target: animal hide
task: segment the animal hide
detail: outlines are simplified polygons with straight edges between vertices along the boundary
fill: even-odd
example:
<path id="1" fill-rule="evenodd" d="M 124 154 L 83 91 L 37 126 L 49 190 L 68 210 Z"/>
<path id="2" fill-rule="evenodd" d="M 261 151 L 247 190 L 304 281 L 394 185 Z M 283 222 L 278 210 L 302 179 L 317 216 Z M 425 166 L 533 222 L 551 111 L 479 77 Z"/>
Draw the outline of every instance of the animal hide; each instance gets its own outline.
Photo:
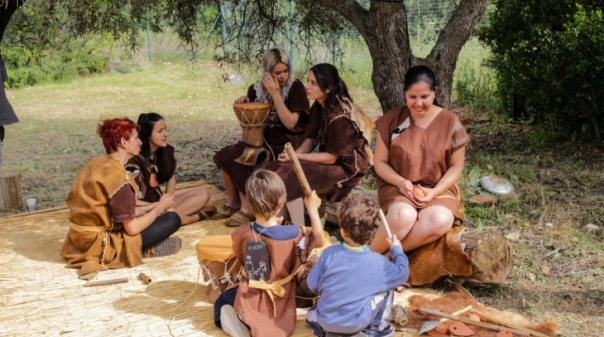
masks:
<path id="1" fill-rule="evenodd" d="M 435 241 L 414 251 L 409 257 L 410 276 L 408 282 L 411 285 L 418 285 L 431 284 L 443 276 L 447 275 L 466 276 L 472 275 L 472 262 L 469 257 L 463 250 L 461 246 L 460 239 L 461 233 L 466 229 L 462 226 L 454 226 L 446 235 Z"/>
<path id="2" fill-rule="evenodd" d="M 373 166 L 373 153 L 371 149 L 371 145 L 374 133 L 374 130 L 376 126 L 374 121 L 359 107 L 348 99 L 349 98 L 344 97 L 340 102 L 346 112 L 350 113 L 351 119 L 356 125 L 360 131 L 367 142 L 364 147 L 364 151 L 367 156 L 369 163 Z"/>
<path id="3" fill-rule="evenodd" d="M 432 316 L 419 312 L 418 308 L 425 308 L 439 311 L 443 313 L 450 314 L 463 308 L 470 306 L 477 312 L 487 314 L 502 322 L 509 323 L 539 332 L 549 336 L 556 336 L 558 332 L 556 323 L 549 321 L 537 324 L 533 324 L 527 319 L 520 314 L 508 311 L 504 311 L 489 307 L 484 306 L 475 300 L 469 292 L 459 285 L 451 282 L 454 290 L 439 298 L 431 300 L 419 295 L 414 295 L 409 298 L 409 306 L 406 307 L 408 319 L 406 327 L 418 329 L 425 321 L 434 320 L 439 321 L 441 317 Z M 468 324 L 475 332 L 474 337 L 495 337 L 498 332 L 493 330 Z M 467 318 L 472 317 L 470 313 L 459 314 L 459 317 Z M 484 322 L 502 326 L 502 324 L 497 322 L 493 322 L 483 319 Z M 453 322 L 447 321 L 446 325 Z"/>

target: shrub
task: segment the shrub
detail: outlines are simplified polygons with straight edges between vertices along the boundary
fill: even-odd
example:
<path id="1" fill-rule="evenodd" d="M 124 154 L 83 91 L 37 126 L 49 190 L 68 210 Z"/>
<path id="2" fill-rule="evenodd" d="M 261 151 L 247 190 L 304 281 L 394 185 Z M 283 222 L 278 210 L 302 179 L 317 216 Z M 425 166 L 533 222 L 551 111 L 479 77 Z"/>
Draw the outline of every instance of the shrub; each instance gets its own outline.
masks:
<path id="1" fill-rule="evenodd" d="M 604 126 L 604 111 L 601 101 L 604 96 L 604 87 L 599 83 L 604 76 L 604 24 L 602 3 L 591 0 L 550 0 L 532 1 L 510 0 L 494 0 L 495 9 L 490 16 L 491 25 L 481 30 L 479 34 L 481 40 L 493 49 L 493 55 L 488 64 L 497 70 L 497 78 L 499 90 L 504 106 L 516 118 L 525 118 L 545 127 L 548 131 L 568 139 L 595 137 L 598 141 L 602 140 L 600 129 Z"/>

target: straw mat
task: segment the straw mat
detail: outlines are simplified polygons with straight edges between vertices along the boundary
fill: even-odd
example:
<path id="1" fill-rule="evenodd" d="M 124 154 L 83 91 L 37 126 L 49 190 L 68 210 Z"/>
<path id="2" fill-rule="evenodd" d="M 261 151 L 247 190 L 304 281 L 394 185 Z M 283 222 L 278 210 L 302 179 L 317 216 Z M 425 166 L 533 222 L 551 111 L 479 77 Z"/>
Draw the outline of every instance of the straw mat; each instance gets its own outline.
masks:
<path id="1" fill-rule="evenodd" d="M 234 229 L 224 226 L 224 220 L 209 220 L 185 226 L 175 234 L 183 240 L 183 248 L 173 256 L 145 259 L 143 264 L 134 268 L 102 271 L 94 281 L 127 278 L 129 282 L 104 286 L 85 287 L 85 281 L 78 279 L 75 269 L 66 268 L 66 262 L 58 255 L 68 228 L 68 211 L 65 206 L 25 213 L 0 218 L 0 308 L 0 336 L 131 336 L 227 336 L 213 324 L 213 307 L 205 297 L 206 285 L 201 278 L 200 265 L 196 255 L 196 242 L 206 235 L 228 234 Z M 437 297 L 443 295 L 425 288 L 397 293 L 395 303 L 405 304 L 407 298 L 414 294 Z M 298 308 L 298 323 L 294 336 L 313 336 L 304 320 L 306 311 Z M 224 201 L 225 195 L 213 186 L 207 185 L 211 192 L 211 203 L 219 207 Z M 153 280 L 148 285 L 137 278 L 142 271 Z M 179 191 L 206 183 L 178 184 Z"/>

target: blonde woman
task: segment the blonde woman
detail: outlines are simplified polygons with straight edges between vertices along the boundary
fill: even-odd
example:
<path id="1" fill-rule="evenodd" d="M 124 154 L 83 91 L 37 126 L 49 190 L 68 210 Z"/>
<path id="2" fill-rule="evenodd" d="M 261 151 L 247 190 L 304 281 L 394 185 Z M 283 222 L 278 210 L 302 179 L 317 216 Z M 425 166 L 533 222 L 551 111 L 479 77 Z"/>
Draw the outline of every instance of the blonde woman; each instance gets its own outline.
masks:
<path id="1" fill-rule="evenodd" d="M 266 51 L 262 60 L 262 72 L 259 80 L 250 86 L 246 95 L 237 98 L 233 103 L 256 102 L 272 103 L 273 107 L 268 120 L 264 127 L 264 147 L 263 155 L 250 165 L 245 165 L 235 161 L 249 145 L 241 141 L 235 144 L 227 146 L 219 151 L 214 157 L 214 161 L 220 169 L 227 195 L 227 201 L 220 211 L 224 216 L 230 216 L 226 226 L 236 227 L 253 219 L 245 198 L 245 184 L 247 179 L 256 168 L 268 162 L 274 161 L 283 150 L 285 144 L 289 142 L 296 148 L 302 144 L 309 120 L 309 113 L 310 107 L 303 83 L 299 80 L 294 78 L 291 62 L 284 50 L 280 48 L 273 48 Z"/>

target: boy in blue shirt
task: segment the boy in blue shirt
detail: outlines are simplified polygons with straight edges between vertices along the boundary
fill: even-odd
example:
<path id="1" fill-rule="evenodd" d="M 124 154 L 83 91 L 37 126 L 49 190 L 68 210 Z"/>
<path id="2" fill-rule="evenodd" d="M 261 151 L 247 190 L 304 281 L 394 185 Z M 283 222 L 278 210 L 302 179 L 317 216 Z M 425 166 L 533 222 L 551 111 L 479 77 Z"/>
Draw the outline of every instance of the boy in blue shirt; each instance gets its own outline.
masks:
<path id="1" fill-rule="evenodd" d="M 310 272 L 307 279 L 309 288 L 320 295 L 317 305 L 308 310 L 307 321 L 316 336 L 361 336 L 382 337 L 394 335 L 394 330 L 386 319 L 391 310 L 393 301 L 393 289 L 407 281 L 409 275 L 408 260 L 402 249 L 400 242 L 395 235 L 389 240 L 392 262 L 382 255 L 370 250 L 368 246 L 380 225 L 379 211 L 372 198 L 363 195 L 352 193 L 342 201 L 339 212 L 340 226 L 340 233 L 344 241 L 341 245 L 330 247 L 323 252 L 318 262 Z"/>

